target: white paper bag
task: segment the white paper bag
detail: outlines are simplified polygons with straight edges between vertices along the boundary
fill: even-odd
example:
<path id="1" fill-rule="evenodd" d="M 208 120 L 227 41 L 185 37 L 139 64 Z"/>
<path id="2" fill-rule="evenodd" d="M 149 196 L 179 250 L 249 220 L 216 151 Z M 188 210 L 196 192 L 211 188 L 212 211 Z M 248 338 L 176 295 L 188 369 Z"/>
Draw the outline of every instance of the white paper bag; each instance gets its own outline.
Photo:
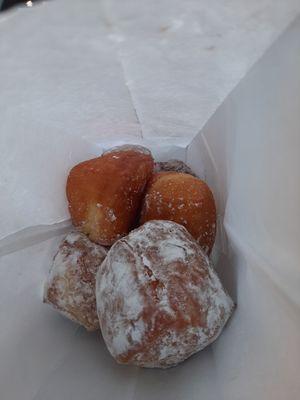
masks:
<path id="1" fill-rule="evenodd" d="M 0 400 L 116 399 L 129 400 L 200 400 L 283 400 L 298 400 L 300 391 L 299 369 L 300 365 L 300 252 L 299 248 L 300 160 L 300 113 L 300 23 L 298 19 L 255 66 L 217 110 L 187 147 L 183 137 L 172 140 L 167 137 L 154 139 L 149 127 L 149 136 L 141 137 L 139 127 L 152 126 L 151 115 L 148 105 L 139 100 L 142 123 L 138 122 L 133 106 L 122 80 L 114 86 L 120 72 L 114 58 L 115 54 L 105 43 L 99 44 L 98 30 L 91 31 L 80 51 L 89 53 L 88 60 L 94 55 L 103 67 L 102 51 L 107 59 L 107 70 L 98 76 L 93 69 L 87 82 L 86 71 L 80 75 L 80 63 L 75 62 L 77 78 L 91 84 L 86 88 L 71 85 L 72 79 L 61 83 L 64 94 L 73 88 L 76 100 L 61 111 L 59 107 L 50 107 L 55 95 L 46 94 L 44 90 L 51 87 L 56 77 L 47 77 L 38 69 L 43 61 L 37 61 L 35 74 L 41 74 L 37 83 L 28 83 L 29 102 L 34 106 L 32 90 L 43 88 L 37 119 L 29 115 L 15 116 L 24 122 L 18 127 L 23 146 L 43 148 L 44 153 L 38 154 L 38 170 L 22 170 L 22 164 L 9 171 L 9 190 L 14 190 L 13 179 L 20 180 L 17 170 L 27 179 L 29 193 L 16 193 L 17 201 L 24 199 L 25 213 L 18 204 L 15 220 L 12 212 L 3 214 L 1 229 L 3 236 L 20 229 L 27 228 L 1 242 L 3 255 L 0 260 Z M 50 227 L 48 225 L 67 218 L 64 198 L 64 182 L 68 168 L 82 159 L 94 156 L 112 144 L 130 141 L 134 143 L 142 142 L 151 147 L 157 157 L 166 159 L 172 156 L 186 161 L 212 188 L 217 201 L 219 220 L 217 269 L 225 285 L 237 303 L 237 309 L 220 337 L 215 343 L 177 367 L 166 370 L 149 370 L 117 365 L 109 354 L 99 333 L 90 334 L 42 303 L 42 285 L 63 233 L 69 229 L 68 222 Z M 63 38 L 53 31 L 55 57 L 65 61 L 57 68 L 68 76 L 74 60 L 68 63 L 62 53 L 74 44 L 72 34 L 87 35 L 86 24 L 104 16 L 95 14 L 95 3 L 91 1 L 82 15 L 76 9 L 80 4 L 63 9 L 61 14 L 40 11 L 40 16 L 45 23 L 48 18 L 60 27 L 59 18 L 65 19 L 72 9 L 71 30 L 61 31 Z M 84 98 L 75 93 L 83 91 L 87 97 L 91 91 L 99 99 L 90 87 L 98 81 L 97 91 L 107 84 L 102 80 L 104 73 L 109 75 L 115 92 L 109 95 L 111 103 L 107 108 L 105 124 L 98 120 L 98 127 L 119 127 L 118 135 L 111 138 L 95 134 L 96 130 L 86 133 L 102 105 L 100 100 L 90 112 L 95 115 L 85 121 L 76 118 L 65 133 L 65 118 L 82 111 L 85 104 Z M 13 15 L 1 24 L 12 23 L 12 32 L 29 50 L 29 38 L 21 35 Z M 49 197 L 49 192 L 37 190 L 50 173 L 49 190 L 55 186 L 56 192 Z M 15 144 L 12 138 L 6 166 L 13 165 Z M 36 21 L 28 13 L 22 22 L 24 31 Z M 54 200 L 55 205 L 49 213 L 38 207 L 43 199 L 49 205 Z M 53 138 L 46 140 L 37 127 L 52 130 Z M 137 98 L 143 97 L 138 78 L 133 86 Z M 24 56 L 32 66 L 36 49 L 31 55 L 25 52 Z M 15 127 L 10 118 L 6 118 L 5 130 Z M 39 42 L 43 35 L 32 39 L 36 48 L 42 48 Z M 18 113 L 22 110 L 22 98 L 18 88 Z M 31 126 L 35 133 L 26 140 L 25 134 Z M 8 75 L 6 93 L 10 93 L 11 82 Z M 46 50 L 40 58 L 49 57 L 45 62 L 52 61 Z M 7 108 L 5 115 L 13 112 Z M 31 182 L 33 172 L 36 179 Z M 99 52 L 94 47 L 101 46 Z"/>

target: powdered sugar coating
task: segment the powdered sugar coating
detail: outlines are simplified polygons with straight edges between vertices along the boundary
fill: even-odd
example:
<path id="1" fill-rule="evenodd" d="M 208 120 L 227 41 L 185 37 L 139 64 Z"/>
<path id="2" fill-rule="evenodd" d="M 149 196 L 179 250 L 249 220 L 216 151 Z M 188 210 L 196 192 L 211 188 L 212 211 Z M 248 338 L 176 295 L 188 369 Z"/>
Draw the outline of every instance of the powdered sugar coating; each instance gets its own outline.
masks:
<path id="1" fill-rule="evenodd" d="M 208 259 L 198 244 L 183 226 L 169 221 L 151 221 L 133 231 L 126 237 L 121 239 L 113 245 L 97 274 L 96 287 L 97 310 L 103 337 L 112 356 L 120 363 L 133 364 L 144 367 L 157 367 L 166 368 L 177 364 L 208 345 L 217 338 L 233 310 L 233 303 L 224 290 Z"/>
<path id="2" fill-rule="evenodd" d="M 97 270 L 106 256 L 107 250 L 103 246 L 95 244 L 88 239 L 85 235 L 77 231 L 73 231 L 63 240 L 55 257 L 44 289 L 44 302 L 50 304 L 61 313 L 70 319 L 86 327 L 87 330 L 95 330 L 99 329 L 99 323 L 96 310 L 95 285 L 95 279 Z"/>

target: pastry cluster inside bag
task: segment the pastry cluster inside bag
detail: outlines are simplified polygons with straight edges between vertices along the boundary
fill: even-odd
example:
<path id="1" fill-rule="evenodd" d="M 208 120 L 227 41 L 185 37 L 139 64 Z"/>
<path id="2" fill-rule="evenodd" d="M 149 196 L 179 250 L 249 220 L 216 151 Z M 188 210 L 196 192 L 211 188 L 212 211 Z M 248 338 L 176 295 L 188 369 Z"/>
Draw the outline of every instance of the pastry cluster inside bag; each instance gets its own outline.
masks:
<path id="1" fill-rule="evenodd" d="M 73 167 L 68 176 L 66 190 L 70 213 L 74 228 L 61 243 L 45 283 L 44 302 L 50 304 L 59 312 L 91 331 L 100 329 L 108 350 L 118 363 L 153 368 L 164 368 L 175 366 L 211 343 L 218 337 L 233 311 L 233 302 L 224 289 L 209 259 L 216 235 L 216 208 L 212 192 L 206 183 L 198 178 L 188 166 L 177 160 L 161 163 L 155 162 L 149 150 L 140 146 L 127 145 L 114 148 L 91 160 L 85 161 Z"/>

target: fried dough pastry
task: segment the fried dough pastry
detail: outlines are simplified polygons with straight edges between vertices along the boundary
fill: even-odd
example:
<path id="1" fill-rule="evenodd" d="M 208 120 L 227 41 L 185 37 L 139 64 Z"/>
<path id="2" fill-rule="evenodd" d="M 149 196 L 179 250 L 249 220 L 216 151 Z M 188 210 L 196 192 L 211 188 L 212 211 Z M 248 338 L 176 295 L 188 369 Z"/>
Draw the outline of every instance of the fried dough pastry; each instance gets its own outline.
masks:
<path id="1" fill-rule="evenodd" d="M 172 159 L 165 162 L 156 162 L 154 168 L 155 173 L 160 172 L 168 172 L 172 171 L 175 172 L 179 172 L 189 174 L 195 177 L 197 177 L 197 175 L 193 172 L 191 168 L 186 165 L 183 161 L 175 159 Z"/>
<path id="2" fill-rule="evenodd" d="M 205 253 L 183 226 L 169 221 L 150 221 L 115 243 L 109 251 L 107 257 L 99 269 L 96 278 L 96 293 L 98 314 L 103 337 L 110 353 L 119 363 L 151 368 L 166 368 L 176 365 L 213 342 L 219 335 L 230 316 L 234 306 L 232 301 L 223 288 Z"/>
<path id="3" fill-rule="evenodd" d="M 184 226 L 198 242 L 206 254 L 210 254 L 215 240 L 216 230 L 216 208 L 213 195 L 207 184 L 201 180 L 188 174 L 173 172 L 162 172 L 154 174 L 148 185 L 141 213 L 140 223 L 142 224 L 150 220 L 168 220 L 176 222 Z"/>
<path id="4" fill-rule="evenodd" d="M 106 246 L 112 245 L 116 240 L 128 233 L 135 223 L 138 216 L 145 187 L 152 174 L 154 162 L 149 150 L 139 146 L 127 146 L 116 147 L 106 152 L 100 157 L 85 161 L 77 165 L 70 171 L 67 181 L 66 191 L 69 204 L 69 209 L 73 224 L 93 241 Z"/>
<path id="5" fill-rule="evenodd" d="M 44 302 L 51 305 L 62 314 L 68 318 L 82 325 L 89 331 L 100 329 L 96 309 L 95 286 L 96 273 L 99 267 L 105 258 L 107 253 L 107 249 L 90 241 L 85 235 L 77 231 L 73 231 L 67 235 L 60 245 L 58 252 L 54 258 L 53 264 L 46 282 L 44 290 Z"/>

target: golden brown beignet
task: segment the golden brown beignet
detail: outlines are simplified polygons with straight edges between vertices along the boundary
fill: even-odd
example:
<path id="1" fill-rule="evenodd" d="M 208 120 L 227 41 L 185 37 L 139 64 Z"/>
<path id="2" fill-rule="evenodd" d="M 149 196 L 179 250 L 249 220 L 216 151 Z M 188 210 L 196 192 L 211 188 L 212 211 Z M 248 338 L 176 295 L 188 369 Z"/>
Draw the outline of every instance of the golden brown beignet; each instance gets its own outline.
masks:
<path id="1" fill-rule="evenodd" d="M 201 180 L 188 174 L 173 172 L 162 172 L 154 174 L 148 185 L 141 213 L 140 223 L 142 224 L 150 220 L 168 220 L 176 222 L 184 226 L 198 242 L 206 254 L 210 254 L 215 240 L 216 228 L 216 208 L 213 195 L 207 184 Z"/>
<path id="2" fill-rule="evenodd" d="M 94 242 L 105 245 L 112 245 L 115 241 L 129 232 L 136 220 L 146 184 L 152 174 L 154 162 L 149 150 L 139 146 L 123 146 L 111 150 L 105 153 L 100 157 L 83 162 L 75 166 L 69 173 L 66 190 L 72 222 Z"/>

